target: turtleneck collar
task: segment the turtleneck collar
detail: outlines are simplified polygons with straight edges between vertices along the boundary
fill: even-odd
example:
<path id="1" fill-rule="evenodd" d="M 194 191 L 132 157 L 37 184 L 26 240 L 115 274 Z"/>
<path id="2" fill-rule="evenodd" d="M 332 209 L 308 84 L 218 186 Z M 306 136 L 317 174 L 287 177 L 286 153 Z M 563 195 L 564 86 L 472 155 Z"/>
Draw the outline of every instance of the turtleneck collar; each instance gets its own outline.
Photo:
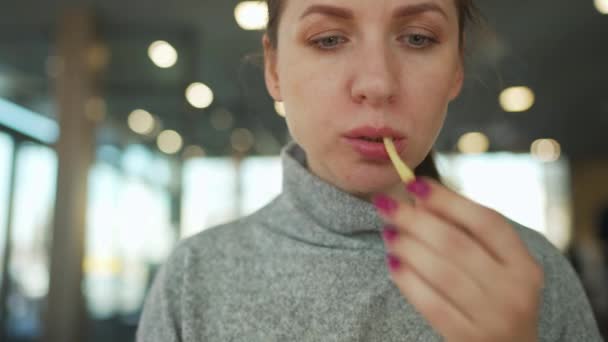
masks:
<path id="1" fill-rule="evenodd" d="M 283 167 L 283 195 L 295 206 L 297 210 L 302 211 L 313 220 L 324 228 L 340 235 L 356 235 L 361 233 L 380 232 L 384 224 L 373 205 L 342 190 L 314 175 L 307 167 L 307 160 L 305 151 L 295 142 L 291 142 L 282 149 L 281 155 Z"/>

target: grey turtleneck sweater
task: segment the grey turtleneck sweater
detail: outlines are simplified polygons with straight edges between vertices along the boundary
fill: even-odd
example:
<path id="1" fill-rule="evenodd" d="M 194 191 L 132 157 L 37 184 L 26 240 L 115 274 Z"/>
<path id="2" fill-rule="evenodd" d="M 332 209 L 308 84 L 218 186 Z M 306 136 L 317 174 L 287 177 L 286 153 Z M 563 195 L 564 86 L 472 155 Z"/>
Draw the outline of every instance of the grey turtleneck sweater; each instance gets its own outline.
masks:
<path id="1" fill-rule="evenodd" d="M 441 341 L 440 337 L 399 291 L 390 278 L 385 263 L 385 248 L 380 234 L 383 224 L 373 205 L 350 195 L 323 181 L 307 170 L 305 152 L 293 142 L 282 150 L 283 174 L 283 191 L 271 203 L 248 217 L 204 231 L 181 242 L 160 270 L 147 297 L 137 334 L 137 341 L 183 342 L 206 341 L 383 341 Z M 579 281 L 566 259 L 539 233 L 512 223 L 535 257 L 544 266 L 545 280 L 539 324 L 540 341 L 601 341 L 590 307 Z"/>

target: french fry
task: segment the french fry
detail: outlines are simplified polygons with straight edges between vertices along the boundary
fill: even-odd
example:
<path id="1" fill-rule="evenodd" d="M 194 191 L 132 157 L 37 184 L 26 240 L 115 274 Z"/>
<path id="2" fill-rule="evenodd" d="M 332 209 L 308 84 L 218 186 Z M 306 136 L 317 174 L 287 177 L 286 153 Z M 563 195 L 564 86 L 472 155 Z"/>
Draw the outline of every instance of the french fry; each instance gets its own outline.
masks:
<path id="1" fill-rule="evenodd" d="M 397 172 L 404 183 L 409 183 L 415 179 L 415 175 L 413 171 L 402 161 L 397 152 L 394 143 L 390 137 L 384 137 L 383 139 L 385 147 L 394 166 Z"/>

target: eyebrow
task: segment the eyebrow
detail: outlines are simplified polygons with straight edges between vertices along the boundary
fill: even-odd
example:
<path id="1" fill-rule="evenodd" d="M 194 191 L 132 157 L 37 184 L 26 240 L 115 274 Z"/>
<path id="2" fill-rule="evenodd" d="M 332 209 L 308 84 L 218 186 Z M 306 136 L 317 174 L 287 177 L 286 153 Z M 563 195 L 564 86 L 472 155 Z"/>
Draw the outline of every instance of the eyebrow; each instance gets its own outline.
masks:
<path id="1" fill-rule="evenodd" d="M 316 4 L 318 5 L 312 5 L 305 10 L 300 17 L 300 20 L 307 16 L 314 14 L 319 14 L 346 19 L 354 19 L 354 14 L 352 10 L 344 8 L 333 6 Z"/>
<path id="2" fill-rule="evenodd" d="M 448 15 L 446 13 L 437 3 L 428 2 L 401 6 L 394 11 L 393 18 L 409 17 L 421 14 L 427 12 L 435 12 L 441 15 L 446 19 L 448 19 Z M 345 8 L 328 5 L 317 4 L 309 6 L 300 16 L 300 20 L 312 14 L 318 14 L 350 20 L 354 18 L 354 14 L 352 10 Z"/>
<path id="3" fill-rule="evenodd" d="M 393 16 L 394 18 L 409 17 L 421 14 L 427 12 L 435 12 L 441 15 L 446 19 L 449 19 L 447 14 L 442 7 L 435 3 L 429 2 L 425 2 L 427 3 L 422 3 L 410 5 L 401 6 L 396 9 Z"/>

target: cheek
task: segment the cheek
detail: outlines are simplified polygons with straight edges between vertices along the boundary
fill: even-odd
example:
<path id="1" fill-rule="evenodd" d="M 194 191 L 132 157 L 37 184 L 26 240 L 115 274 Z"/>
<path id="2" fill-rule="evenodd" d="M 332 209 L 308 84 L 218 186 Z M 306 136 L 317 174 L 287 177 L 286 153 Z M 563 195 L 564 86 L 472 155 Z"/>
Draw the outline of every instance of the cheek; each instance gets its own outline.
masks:
<path id="1" fill-rule="evenodd" d="M 314 61 L 304 62 L 288 66 L 283 73 L 284 77 L 282 86 L 282 90 L 287 98 L 300 105 L 312 106 L 319 107 L 319 105 L 329 101 L 337 95 L 336 92 L 338 88 L 339 76 L 334 72 L 328 72 L 331 68 L 325 67 Z"/>
<path id="2" fill-rule="evenodd" d="M 414 92 L 416 95 L 417 101 L 420 101 L 418 114 L 415 118 L 417 125 L 421 125 L 428 128 L 436 128 L 441 125 L 446 115 L 449 92 L 449 87 L 444 85 L 449 82 L 446 79 L 445 75 L 437 74 L 436 75 L 428 76 L 425 81 L 422 81 L 418 83 Z"/>
<path id="3" fill-rule="evenodd" d="M 421 107 L 413 119 L 414 133 L 421 142 L 425 145 L 431 146 L 438 135 L 443 125 L 447 111 L 447 92 L 438 88 L 437 84 L 432 84 L 424 85 L 419 85 L 420 96 L 419 98 L 422 102 Z"/>
<path id="4" fill-rule="evenodd" d="M 407 88 L 406 103 L 416 103 L 416 108 L 414 112 L 410 112 L 412 116 L 412 133 L 415 137 L 416 144 L 420 147 L 422 153 L 425 155 L 432 146 L 442 127 L 446 116 L 451 86 L 455 76 L 455 68 L 446 68 L 446 65 L 434 64 L 421 65 L 414 74 L 410 74 L 407 83 Z"/>
<path id="5" fill-rule="evenodd" d="M 279 70 L 281 77 L 281 89 L 284 96 L 296 103 L 300 100 L 307 107 L 321 107 L 322 104 L 327 104 L 334 103 L 338 96 L 343 95 L 339 91 L 343 86 L 343 80 L 345 76 L 345 67 L 350 63 L 343 58 L 330 58 L 321 56 L 317 53 L 310 52 L 310 48 L 303 48 L 299 46 L 290 45 L 284 52 L 279 61 Z"/>
<path id="6" fill-rule="evenodd" d="M 326 69 L 313 60 L 296 63 L 289 63 L 290 60 L 294 61 L 303 60 L 295 56 L 284 55 L 285 64 L 279 68 L 281 75 L 281 94 L 288 107 L 288 115 L 287 120 L 290 131 L 298 143 L 310 145 L 318 145 L 323 143 L 325 137 L 329 138 L 337 126 L 339 128 L 336 103 L 339 78 L 335 74 L 328 73 Z M 319 127 L 325 128 L 320 131 Z"/>
<path id="7" fill-rule="evenodd" d="M 457 67 L 451 62 L 452 58 L 433 58 L 431 63 L 413 63 L 405 68 L 410 73 L 403 76 L 407 84 L 408 93 L 423 101 L 426 106 L 439 108 L 444 107 L 449 101 L 450 91 L 455 81 L 457 73 Z"/>

